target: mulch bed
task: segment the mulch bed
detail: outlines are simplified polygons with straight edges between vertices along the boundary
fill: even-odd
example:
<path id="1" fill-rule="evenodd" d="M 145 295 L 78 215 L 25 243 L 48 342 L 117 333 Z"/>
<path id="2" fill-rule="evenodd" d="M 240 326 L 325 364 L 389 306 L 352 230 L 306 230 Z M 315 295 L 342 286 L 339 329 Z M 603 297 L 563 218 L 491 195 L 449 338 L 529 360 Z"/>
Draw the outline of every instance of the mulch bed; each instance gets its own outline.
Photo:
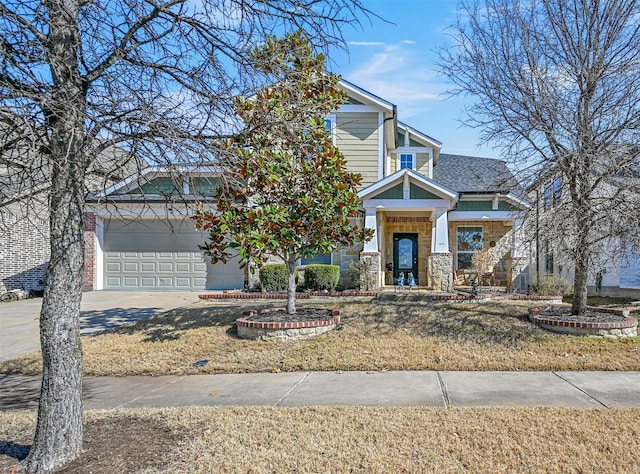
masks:
<path id="1" fill-rule="evenodd" d="M 182 440 L 182 436 L 168 428 L 158 421 L 132 416 L 89 421 L 84 424 L 84 453 L 79 459 L 56 471 L 57 474 L 104 474 L 138 472 L 148 470 L 155 472 L 163 466 L 176 453 L 178 444 Z M 0 473 L 12 472 L 12 468 L 28 454 L 30 439 L 24 439 L 25 444 L 20 444 L 0 442 Z"/>
<path id="2" fill-rule="evenodd" d="M 570 307 L 564 307 L 553 306 L 549 307 L 540 307 L 540 316 L 544 317 L 545 319 L 557 321 L 593 322 L 615 322 L 628 320 L 629 318 L 621 314 L 608 311 L 599 311 L 593 308 L 588 308 L 584 315 L 572 315 Z"/>

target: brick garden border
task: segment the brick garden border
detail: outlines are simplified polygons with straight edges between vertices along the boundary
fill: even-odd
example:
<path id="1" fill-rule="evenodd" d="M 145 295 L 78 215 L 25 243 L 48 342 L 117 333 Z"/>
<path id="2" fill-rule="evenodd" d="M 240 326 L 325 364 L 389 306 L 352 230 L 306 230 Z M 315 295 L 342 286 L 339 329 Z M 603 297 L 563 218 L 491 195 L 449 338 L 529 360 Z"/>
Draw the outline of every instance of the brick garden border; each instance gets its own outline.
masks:
<path id="1" fill-rule="evenodd" d="M 610 308 L 587 307 L 587 309 L 603 313 L 613 314 L 627 318 L 623 320 L 607 322 L 597 321 L 565 321 L 545 318 L 541 313 L 545 308 L 533 307 L 528 309 L 528 313 L 530 321 L 543 328 L 551 331 L 581 336 L 601 336 L 614 338 L 625 337 L 636 337 L 638 323 L 636 319 L 629 317 L 629 311 Z M 546 308 L 551 308 L 555 306 L 549 306 Z"/>
<path id="2" fill-rule="evenodd" d="M 334 309 L 329 309 L 327 318 L 317 320 L 297 321 L 270 322 L 264 321 L 248 320 L 248 318 L 264 313 L 276 311 L 286 311 L 286 308 L 265 308 L 258 310 L 249 310 L 243 311 L 243 317 L 236 319 L 237 333 L 240 338 L 253 339 L 260 339 L 275 338 L 287 340 L 299 340 L 313 337 L 333 329 L 340 323 L 340 310 Z"/>

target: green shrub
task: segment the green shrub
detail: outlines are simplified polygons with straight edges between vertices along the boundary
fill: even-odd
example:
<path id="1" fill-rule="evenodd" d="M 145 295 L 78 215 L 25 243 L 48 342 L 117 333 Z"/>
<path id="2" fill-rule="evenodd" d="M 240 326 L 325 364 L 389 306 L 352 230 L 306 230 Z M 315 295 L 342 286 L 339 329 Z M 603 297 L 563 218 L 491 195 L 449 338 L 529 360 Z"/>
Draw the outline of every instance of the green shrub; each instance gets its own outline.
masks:
<path id="1" fill-rule="evenodd" d="M 340 267 L 336 265 L 316 264 L 306 265 L 305 269 L 304 278 L 305 288 L 315 291 L 321 291 L 325 290 L 332 291 L 337 287 L 340 276 Z"/>
<path id="2" fill-rule="evenodd" d="M 363 257 L 362 259 L 349 262 L 349 269 L 347 273 L 358 290 L 365 291 L 370 291 L 376 289 L 377 266 L 375 260 L 370 257 Z"/>
<path id="3" fill-rule="evenodd" d="M 269 264 L 271 265 L 266 265 L 260 269 L 259 276 L 260 283 L 263 291 L 272 292 L 279 292 L 286 291 L 288 286 L 288 272 L 285 264 Z M 298 277 L 296 268 L 295 273 L 296 282 Z"/>
<path id="4" fill-rule="evenodd" d="M 572 288 L 570 284 L 566 281 L 554 276 L 555 275 L 547 274 L 540 278 L 539 285 L 535 294 L 542 295 L 554 296 L 559 295 L 567 295 L 572 292 Z"/>

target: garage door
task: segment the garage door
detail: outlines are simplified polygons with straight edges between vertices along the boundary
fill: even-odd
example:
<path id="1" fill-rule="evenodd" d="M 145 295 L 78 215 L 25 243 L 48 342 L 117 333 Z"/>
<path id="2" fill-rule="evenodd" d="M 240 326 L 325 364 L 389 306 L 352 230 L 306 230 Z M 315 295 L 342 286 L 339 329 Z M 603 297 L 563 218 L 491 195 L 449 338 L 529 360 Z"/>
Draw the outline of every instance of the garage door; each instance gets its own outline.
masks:
<path id="1" fill-rule="evenodd" d="M 213 265 L 208 261 L 203 260 L 202 252 L 197 249 L 197 245 L 205 241 L 206 237 L 204 233 L 194 231 L 192 222 L 188 220 L 143 221 L 145 220 L 128 221 L 112 219 L 105 222 L 104 233 L 104 289 L 186 290 L 211 289 L 229 289 L 244 288 L 244 273 L 239 267 L 236 259 L 224 264 Z"/>

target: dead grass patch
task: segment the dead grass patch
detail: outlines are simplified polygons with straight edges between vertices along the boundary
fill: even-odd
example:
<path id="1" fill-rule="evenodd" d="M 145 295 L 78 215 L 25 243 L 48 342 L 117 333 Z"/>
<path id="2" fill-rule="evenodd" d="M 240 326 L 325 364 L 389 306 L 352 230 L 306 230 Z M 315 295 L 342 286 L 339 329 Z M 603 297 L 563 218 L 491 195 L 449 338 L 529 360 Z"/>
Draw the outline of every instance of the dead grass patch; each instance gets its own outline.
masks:
<path id="1" fill-rule="evenodd" d="M 637 452 L 640 447 L 640 409 L 583 410 L 556 408 L 391 408 L 353 407 L 291 408 L 222 407 L 216 408 L 191 407 L 185 408 L 86 412 L 85 421 L 87 440 L 102 430 L 99 439 L 112 442 L 88 442 L 88 452 L 64 472 L 91 472 L 95 474 L 118 472 L 262 473 L 281 472 L 350 472 L 383 473 L 392 472 L 485 473 L 529 472 L 534 473 L 559 472 L 638 472 L 640 468 Z M 35 423 L 35 413 L 31 412 L 0 413 L 0 471 L 5 472 L 17 461 L 5 448 L 10 444 L 28 447 Z M 121 430 L 128 425 L 135 425 L 135 429 Z"/>
<path id="2" fill-rule="evenodd" d="M 85 371 L 87 375 L 150 375 L 261 372 L 276 368 L 287 371 L 383 370 L 640 370 L 639 340 L 635 338 L 616 340 L 552 334 L 528 322 L 526 311 L 529 303 L 495 302 L 483 304 L 380 304 L 374 301 L 313 302 L 316 307 L 338 307 L 341 311 L 341 323 L 338 329 L 309 340 L 296 342 L 243 340 L 236 337 L 233 323 L 245 308 L 265 307 L 264 303 L 221 304 L 203 303 L 167 312 L 97 336 L 83 338 Z M 0 364 L 0 373 L 39 374 L 41 357 L 35 353 Z M 194 363 L 206 359 L 209 363 L 195 368 Z"/>

